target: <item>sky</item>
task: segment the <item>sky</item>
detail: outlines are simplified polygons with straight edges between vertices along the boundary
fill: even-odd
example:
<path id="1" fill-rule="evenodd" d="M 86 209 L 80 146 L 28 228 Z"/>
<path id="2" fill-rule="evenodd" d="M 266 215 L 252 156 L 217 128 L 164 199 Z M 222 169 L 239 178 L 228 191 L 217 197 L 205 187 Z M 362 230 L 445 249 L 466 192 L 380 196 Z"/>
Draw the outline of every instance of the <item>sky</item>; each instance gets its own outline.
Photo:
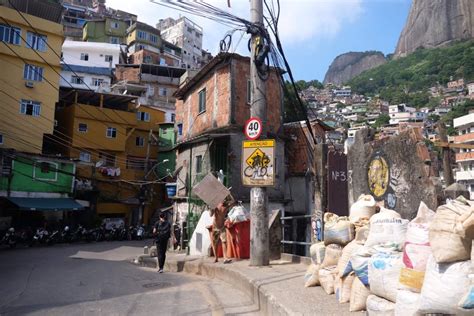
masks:
<path id="1" fill-rule="evenodd" d="M 281 8 L 281 15 L 279 25 L 279 32 L 284 51 L 296 80 L 311 80 L 316 79 L 322 81 L 327 70 L 334 58 L 343 53 L 354 51 L 378 50 L 386 54 L 393 53 L 399 37 L 408 16 L 411 0 L 280 0 Z M 177 18 L 181 15 L 188 17 L 203 28 L 203 47 L 214 55 L 218 53 L 219 42 L 231 28 L 207 19 L 185 13 L 153 3 L 148 0 L 106 0 L 107 6 L 129 12 L 137 15 L 139 21 L 155 26 L 159 19 L 170 17 Z M 229 0 L 231 6 L 229 9 L 227 0 L 206 0 L 206 2 L 225 10 L 234 15 L 250 20 L 250 0 Z M 233 46 L 231 50 L 244 55 L 248 55 L 247 43 L 248 35 L 243 32 L 235 32 L 232 38 Z"/>

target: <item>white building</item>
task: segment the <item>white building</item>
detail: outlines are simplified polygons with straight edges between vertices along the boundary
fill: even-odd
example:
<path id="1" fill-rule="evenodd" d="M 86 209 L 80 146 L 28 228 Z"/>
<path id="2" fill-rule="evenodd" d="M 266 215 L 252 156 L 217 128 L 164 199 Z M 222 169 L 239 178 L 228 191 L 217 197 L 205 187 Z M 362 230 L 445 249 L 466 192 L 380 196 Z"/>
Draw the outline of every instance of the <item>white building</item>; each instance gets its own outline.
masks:
<path id="1" fill-rule="evenodd" d="M 333 92 L 334 97 L 338 98 L 351 97 L 351 88 L 349 87 L 344 87 L 341 89 L 334 89 Z"/>
<path id="2" fill-rule="evenodd" d="M 467 84 L 468 94 L 471 99 L 474 98 L 474 82 L 469 83 Z"/>
<path id="3" fill-rule="evenodd" d="M 457 182 L 465 185 L 470 192 L 471 199 L 474 199 L 474 150 L 470 149 L 461 149 L 456 155 L 456 162 L 458 165 L 458 170 L 456 173 L 456 180 Z M 458 135 L 453 138 L 454 143 L 461 144 L 474 144 L 474 113 L 470 113 L 470 114 L 454 119 L 453 124 L 454 128 L 456 128 Z"/>
<path id="4" fill-rule="evenodd" d="M 161 32 L 161 35 L 163 39 L 181 48 L 182 50 L 182 68 L 191 69 L 200 69 L 203 65 L 203 55 L 202 48 L 203 28 L 185 17 L 182 17 L 178 19 L 169 18 L 159 21 L 156 26 Z"/>
<path id="5" fill-rule="evenodd" d="M 389 105 L 389 113 L 390 119 L 389 124 L 394 125 L 398 124 L 401 122 L 411 122 L 422 121 L 427 118 L 427 114 L 416 110 L 416 108 L 406 106 L 405 104 L 401 104 L 397 105 Z"/>
<path id="6" fill-rule="evenodd" d="M 113 72 L 116 64 L 120 63 L 120 45 L 116 44 L 89 42 L 70 41 L 66 40 L 62 47 L 62 68 L 60 82 L 61 87 L 71 87 L 82 89 L 90 89 L 103 92 L 108 92 L 112 80 Z"/>

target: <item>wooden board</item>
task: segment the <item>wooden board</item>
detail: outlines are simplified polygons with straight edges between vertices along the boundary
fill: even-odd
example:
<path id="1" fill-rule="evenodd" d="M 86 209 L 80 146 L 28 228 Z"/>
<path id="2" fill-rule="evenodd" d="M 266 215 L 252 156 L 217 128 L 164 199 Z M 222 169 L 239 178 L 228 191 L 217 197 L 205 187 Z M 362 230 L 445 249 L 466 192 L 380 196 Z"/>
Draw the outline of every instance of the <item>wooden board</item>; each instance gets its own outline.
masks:
<path id="1" fill-rule="evenodd" d="M 211 209 L 216 208 L 218 204 L 222 202 L 231 194 L 229 190 L 210 173 L 202 179 L 203 180 L 193 187 L 193 193 L 205 202 Z"/>

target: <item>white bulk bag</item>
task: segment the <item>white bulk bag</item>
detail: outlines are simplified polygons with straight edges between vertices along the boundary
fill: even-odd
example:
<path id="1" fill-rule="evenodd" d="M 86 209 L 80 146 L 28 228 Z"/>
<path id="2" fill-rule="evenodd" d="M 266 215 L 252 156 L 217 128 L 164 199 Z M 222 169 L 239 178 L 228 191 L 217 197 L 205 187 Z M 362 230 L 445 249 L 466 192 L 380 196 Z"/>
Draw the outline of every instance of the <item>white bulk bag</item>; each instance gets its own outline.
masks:
<path id="1" fill-rule="evenodd" d="M 372 294 L 367 297 L 366 305 L 367 315 L 370 316 L 389 316 L 394 315 L 395 305 L 394 303 L 389 301 L 385 299 Z"/>
<path id="2" fill-rule="evenodd" d="M 350 214 L 349 218 L 352 223 L 357 222 L 359 219 L 364 218 L 369 218 L 373 215 L 375 214 L 376 208 L 376 202 L 372 195 L 361 195 L 358 199 L 350 208 Z"/>
<path id="3" fill-rule="evenodd" d="M 397 295 L 397 299 L 395 305 L 395 316 L 415 316 L 422 315 L 418 312 L 419 308 L 421 294 L 417 293 L 406 290 L 399 290 Z"/>
<path id="4" fill-rule="evenodd" d="M 461 297 L 468 291 L 470 283 L 468 278 L 471 268 L 471 261 L 464 261 L 453 263 L 444 263 L 438 264 L 433 256 L 430 256 L 426 267 L 426 271 L 423 286 L 421 291 L 420 306 L 420 312 L 425 313 L 462 314 L 457 307 Z"/>
<path id="5" fill-rule="evenodd" d="M 368 270 L 370 289 L 371 293 L 391 301 L 394 302 L 396 301 L 400 271 L 402 267 L 402 253 L 398 252 L 388 253 L 378 252 L 371 257 L 369 261 Z"/>
<path id="6" fill-rule="evenodd" d="M 405 244 L 403 254 L 403 267 L 400 274 L 400 284 L 402 288 L 416 292 L 420 292 L 422 287 L 427 260 L 431 254 L 431 248 L 429 242 L 429 226 L 435 214 L 435 213 L 427 207 L 425 203 L 421 202 L 416 217 L 408 224 Z"/>
<path id="7" fill-rule="evenodd" d="M 392 210 L 382 208 L 380 212 L 371 217 L 370 222 L 370 228 L 369 235 L 365 244 L 365 246 L 370 247 L 381 244 L 392 246 L 400 250 L 402 250 L 406 235 L 407 225 L 409 221 L 404 219 L 401 219 L 400 214 Z"/>
<path id="8" fill-rule="evenodd" d="M 429 229 L 429 239 L 433 255 L 437 263 L 445 263 L 468 260 L 471 254 L 472 242 L 474 235 L 472 224 L 472 218 L 474 215 L 474 209 L 464 197 L 461 196 L 456 199 L 438 208 Z"/>

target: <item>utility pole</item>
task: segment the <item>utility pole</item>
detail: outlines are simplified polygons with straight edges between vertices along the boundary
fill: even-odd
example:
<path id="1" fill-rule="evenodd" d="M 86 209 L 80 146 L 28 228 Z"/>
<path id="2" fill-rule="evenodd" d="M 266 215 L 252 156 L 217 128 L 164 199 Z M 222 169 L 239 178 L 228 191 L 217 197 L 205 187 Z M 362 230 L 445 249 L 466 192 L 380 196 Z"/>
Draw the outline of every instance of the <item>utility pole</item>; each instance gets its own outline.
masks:
<path id="1" fill-rule="evenodd" d="M 146 201 L 148 194 L 148 184 L 144 184 L 140 186 L 139 198 L 139 202 L 138 223 L 136 224 L 142 224 L 143 222 L 143 218 Z M 147 144 L 147 150 L 144 167 L 144 181 L 148 180 L 147 179 L 148 171 L 149 167 L 150 149 L 152 137 L 153 130 L 151 128 L 148 135 Z"/>
<path id="2" fill-rule="evenodd" d="M 252 187 L 250 193 L 251 240 L 250 243 L 250 266 L 264 266 L 269 265 L 269 241 L 268 214 L 267 210 L 268 200 L 266 188 L 258 187 Z M 266 123 L 267 119 L 266 110 L 266 92 L 265 83 L 260 77 L 255 63 L 256 51 L 256 43 L 260 41 L 260 35 L 253 33 L 251 40 L 251 62 L 250 66 L 251 86 L 252 96 L 251 117 L 259 117 L 262 121 L 262 138 L 266 139 Z M 262 0 L 251 0 L 251 22 L 260 25 L 263 29 L 263 5 Z"/>

